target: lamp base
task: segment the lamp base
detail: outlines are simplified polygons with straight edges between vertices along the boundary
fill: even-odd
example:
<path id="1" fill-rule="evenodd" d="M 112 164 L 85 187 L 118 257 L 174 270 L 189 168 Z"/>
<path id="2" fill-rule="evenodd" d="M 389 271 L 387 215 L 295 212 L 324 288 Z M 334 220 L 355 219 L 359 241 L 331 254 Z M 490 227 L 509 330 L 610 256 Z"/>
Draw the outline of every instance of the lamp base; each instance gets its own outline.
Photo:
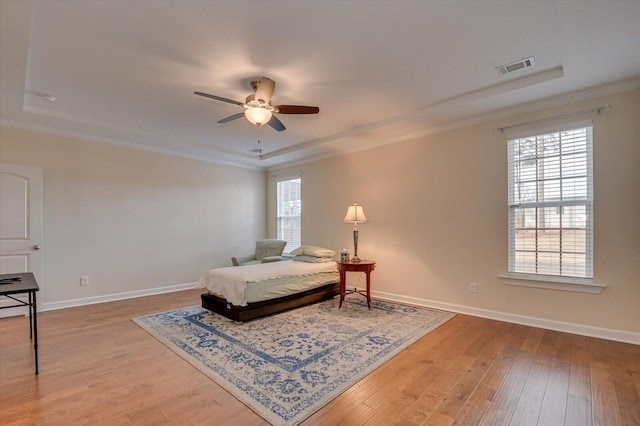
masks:
<path id="1" fill-rule="evenodd" d="M 354 241 L 354 255 L 351 259 L 352 264 L 353 263 L 358 263 L 362 260 L 358 257 L 358 234 L 357 223 L 354 223 L 353 237 Z"/>

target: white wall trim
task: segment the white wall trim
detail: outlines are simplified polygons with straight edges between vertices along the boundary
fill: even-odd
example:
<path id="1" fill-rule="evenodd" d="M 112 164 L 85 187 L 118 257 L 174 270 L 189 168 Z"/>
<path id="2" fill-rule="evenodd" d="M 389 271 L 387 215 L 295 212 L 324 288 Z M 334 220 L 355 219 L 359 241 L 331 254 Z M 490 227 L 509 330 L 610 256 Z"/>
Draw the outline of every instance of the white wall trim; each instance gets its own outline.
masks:
<path id="1" fill-rule="evenodd" d="M 161 294 L 179 291 L 194 289 L 197 283 L 193 282 L 194 283 L 187 283 L 160 287 L 142 290 L 98 296 L 68 300 L 56 302 L 43 303 L 41 307 L 38 311 L 48 311 L 81 306 L 108 302 L 128 299 L 146 296 Z"/>
<path id="2" fill-rule="evenodd" d="M 372 296 L 382 299 L 438 309 L 512 323 L 547 329 L 557 331 L 592 337 L 633 344 L 640 345 L 640 333 L 621 330 L 610 329 L 552 320 L 484 309 L 467 306 L 405 296 L 390 293 L 375 291 L 371 291 Z"/>

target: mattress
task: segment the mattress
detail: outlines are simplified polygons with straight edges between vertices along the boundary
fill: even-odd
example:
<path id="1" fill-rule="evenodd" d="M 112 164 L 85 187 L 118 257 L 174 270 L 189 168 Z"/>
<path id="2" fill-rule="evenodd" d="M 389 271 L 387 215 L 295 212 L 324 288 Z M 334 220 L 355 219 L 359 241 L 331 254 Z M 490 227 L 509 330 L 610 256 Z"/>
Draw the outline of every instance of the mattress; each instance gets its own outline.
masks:
<path id="1" fill-rule="evenodd" d="M 249 303 L 262 301 L 297 293 L 339 281 L 339 276 L 335 262 L 317 263 L 312 263 L 293 261 L 283 261 L 253 265 L 211 269 L 204 274 L 198 282 L 197 287 L 207 289 L 209 293 L 224 298 L 233 305 L 240 306 L 245 306 Z"/>

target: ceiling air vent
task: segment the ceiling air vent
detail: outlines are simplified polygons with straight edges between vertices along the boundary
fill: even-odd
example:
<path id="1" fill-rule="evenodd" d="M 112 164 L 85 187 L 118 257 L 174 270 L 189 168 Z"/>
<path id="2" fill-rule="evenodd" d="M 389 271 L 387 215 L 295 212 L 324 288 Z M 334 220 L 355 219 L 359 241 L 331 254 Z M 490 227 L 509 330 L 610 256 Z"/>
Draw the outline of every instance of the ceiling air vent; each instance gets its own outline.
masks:
<path id="1" fill-rule="evenodd" d="M 499 74 L 503 75 L 524 69 L 533 67 L 535 63 L 533 57 L 529 57 L 512 63 L 497 67 L 495 68 Z"/>

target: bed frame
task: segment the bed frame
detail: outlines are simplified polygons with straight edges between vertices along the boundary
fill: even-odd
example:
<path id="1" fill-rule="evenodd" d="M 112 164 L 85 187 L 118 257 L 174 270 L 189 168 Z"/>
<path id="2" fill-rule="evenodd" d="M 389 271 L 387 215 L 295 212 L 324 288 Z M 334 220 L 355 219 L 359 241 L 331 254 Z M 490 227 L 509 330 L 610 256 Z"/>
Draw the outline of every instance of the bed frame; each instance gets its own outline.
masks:
<path id="1" fill-rule="evenodd" d="M 237 322 L 242 322 L 296 308 L 328 299 L 340 294 L 340 284 L 336 282 L 299 293 L 287 296 L 265 301 L 250 303 L 246 306 L 239 306 L 233 305 L 222 298 L 207 293 L 201 294 L 202 304 L 204 308 L 219 314 Z"/>

